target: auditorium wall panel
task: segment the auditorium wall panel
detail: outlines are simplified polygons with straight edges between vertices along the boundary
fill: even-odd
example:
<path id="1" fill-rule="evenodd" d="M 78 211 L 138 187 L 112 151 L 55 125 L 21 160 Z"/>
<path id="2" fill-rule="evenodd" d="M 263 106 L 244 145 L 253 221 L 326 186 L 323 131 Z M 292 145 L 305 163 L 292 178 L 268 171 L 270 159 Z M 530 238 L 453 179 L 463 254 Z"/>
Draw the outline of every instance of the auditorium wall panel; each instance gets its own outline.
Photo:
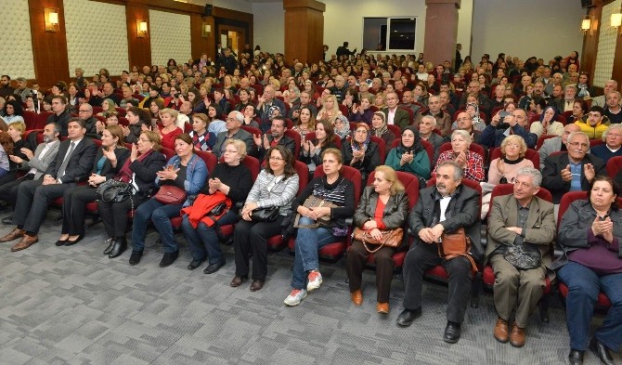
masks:
<path id="1" fill-rule="evenodd" d="M 154 10 L 150 10 L 149 13 L 150 23 L 152 64 L 165 65 L 170 57 L 179 62 L 187 62 L 191 57 L 191 49 L 190 16 Z"/>
<path id="2" fill-rule="evenodd" d="M 10 16 L 3 16 L 3 20 L 0 24 L 0 44 L 2 44 L 4 50 L 0 59 L 0 69 L 2 74 L 7 74 L 14 78 L 18 77 L 35 78 L 35 73 L 31 33 L 28 2 L 23 0 L 2 0 L 2 10 L 3 14 L 10 14 Z"/>

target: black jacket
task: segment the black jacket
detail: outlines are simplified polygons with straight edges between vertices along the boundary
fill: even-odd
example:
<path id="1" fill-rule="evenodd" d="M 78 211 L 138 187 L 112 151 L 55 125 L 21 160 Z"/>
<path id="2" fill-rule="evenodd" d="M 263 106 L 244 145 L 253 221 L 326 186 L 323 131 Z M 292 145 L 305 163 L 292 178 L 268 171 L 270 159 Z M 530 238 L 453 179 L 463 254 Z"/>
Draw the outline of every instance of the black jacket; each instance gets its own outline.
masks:
<path id="1" fill-rule="evenodd" d="M 155 181 L 158 171 L 161 171 L 166 162 L 165 156 L 161 152 L 154 151 L 142 161 L 136 160 L 129 165 L 130 169 L 135 175 L 135 182 L 139 189 L 139 193 L 145 195 L 152 195 L 153 188 L 155 187 Z"/>
<path id="2" fill-rule="evenodd" d="M 385 206 L 382 220 L 387 229 L 393 229 L 403 227 L 408 215 L 409 200 L 406 192 L 402 192 L 390 197 Z M 361 228 L 366 221 L 374 218 L 379 196 L 375 191 L 374 186 L 367 186 L 364 190 L 354 215 L 354 226 Z"/>
<path id="3" fill-rule="evenodd" d="M 116 147 L 114 151 L 117 160 L 116 167 L 113 168 L 109 160 L 107 158 L 105 161 L 102 169 L 99 175 L 101 176 L 105 176 L 107 180 L 115 177 L 119 172 L 125 163 L 127 159 L 130 155 L 130 151 L 126 148 L 120 148 Z M 99 160 L 103 157 L 103 152 L 101 146 L 97 151 L 94 161 L 93 166 L 91 173 L 97 173 L 97 164 Z"/>
<path id="4" fill-rule="evenodd" d="M 569 164 L 569 160 L 567 152 L 554 156 L 550 156 L 545 159 L 542 174 L 543 177 L 541 186 L 549 190 L 553 197 L 553 202 L 558 205 L 561 199 L 561 198 L 566 192 L 570 191 L 571 183 L 570 181 L 564 181 L 561 176 L 561 170 L 566 168 Z M 607 175 L 605 163 L 599 158 L 587 153 L 581 163 L 583 165 L 590 162 L 593 166 L 595 171 L 595 176 L 602 175 Z M 584 192 L 589 190 L 590 183 L 586 178 L 582 168 L 581 171 L 581 188 Z"/>
<path id="5" fill-rule="evenodd" d="M 62 172 L 58 171 L 61 166 L 70 146 L 71 140 L 67 139 L 61 143 L 56 157 L 49 165 L 46 174 L 51 176 L 55 179 L 60 178 L 63 183 L 69 183 L 85 181 L 88 177 L 93 165 L 95 156 L 97 151 L 97 147 L 91 139 L 85 136 L 75 148 L 69 157 L 69 161 L 66 167 L 64 175 L 60 176 Z"/>

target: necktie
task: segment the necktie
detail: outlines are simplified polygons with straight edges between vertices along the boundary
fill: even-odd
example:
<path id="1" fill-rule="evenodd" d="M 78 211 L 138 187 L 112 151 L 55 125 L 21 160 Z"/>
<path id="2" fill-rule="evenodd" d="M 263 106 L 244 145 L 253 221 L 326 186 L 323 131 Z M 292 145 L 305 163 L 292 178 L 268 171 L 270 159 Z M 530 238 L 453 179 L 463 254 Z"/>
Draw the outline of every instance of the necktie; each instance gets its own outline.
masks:
<path id="1" fill-rule="evenodd" d="M 65 175 L 65 171 L 69 162 L 72 153 L 73 153 L 75 146 L 75 142 L 71 142 L 69 148 L 61 165 L 57 173 L 57 174 L 59 178 Z"/>

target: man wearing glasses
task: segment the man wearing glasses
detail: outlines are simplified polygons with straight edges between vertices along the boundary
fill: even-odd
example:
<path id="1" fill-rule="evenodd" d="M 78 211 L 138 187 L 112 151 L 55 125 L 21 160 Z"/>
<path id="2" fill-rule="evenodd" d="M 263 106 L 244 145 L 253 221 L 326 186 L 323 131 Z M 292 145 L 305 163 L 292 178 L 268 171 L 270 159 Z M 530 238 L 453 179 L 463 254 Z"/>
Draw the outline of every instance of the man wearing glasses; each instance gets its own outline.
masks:
<path id="1" fill-rule="evenodd" d="M 571 191 L 588 191 L 591 182 L 597 175 L 606 175 L 605 162 L 599 158 L 587 153 L 590 146 L 590 142 L 588 136 L 582 132 L 576 132 L 570 134 L 567 139 L 566 146 L 568 152 L 554 155 L 547 157 L 544 162 L 543 177 L 542 186 L 550 191 L 553 196 L 553 200 L 554 204 L 558 205 L 564 193 Z"/>

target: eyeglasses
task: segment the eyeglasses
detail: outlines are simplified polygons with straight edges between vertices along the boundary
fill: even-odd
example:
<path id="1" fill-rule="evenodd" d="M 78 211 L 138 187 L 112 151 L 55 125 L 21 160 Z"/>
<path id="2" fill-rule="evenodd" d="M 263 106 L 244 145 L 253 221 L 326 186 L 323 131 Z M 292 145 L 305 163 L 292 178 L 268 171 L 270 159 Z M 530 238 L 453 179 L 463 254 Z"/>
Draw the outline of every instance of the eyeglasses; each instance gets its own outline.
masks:
<path id="1" fill-rule="evenodd" d="M 280 157 L 275 156 L 271 156 L 270 158 L 269 156 L 269 160 L 274 161 L 284 161 L 284 159 Z"/>
<path id="2" fill-rule="evenodd" d="M 568 142 L 569 145 L 575 148 L 577 147 L 581 147 L 582 149 L 586 149 L 590 146 L 589 145 L 585 143 L 575 142 Z"/>

